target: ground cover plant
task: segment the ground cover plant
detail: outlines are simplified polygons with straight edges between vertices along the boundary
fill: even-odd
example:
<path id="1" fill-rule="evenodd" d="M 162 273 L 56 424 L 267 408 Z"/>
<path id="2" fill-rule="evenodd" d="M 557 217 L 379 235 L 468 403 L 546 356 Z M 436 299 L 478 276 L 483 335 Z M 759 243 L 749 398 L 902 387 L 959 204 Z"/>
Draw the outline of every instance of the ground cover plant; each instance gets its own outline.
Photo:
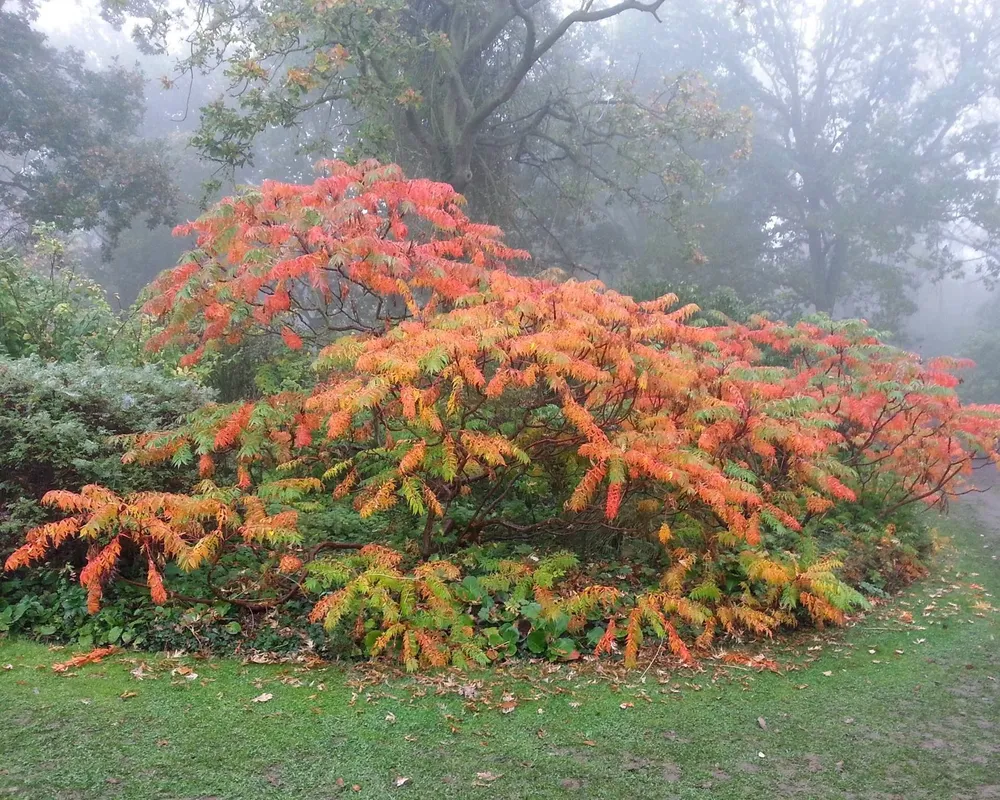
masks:
<path id="1" fill-rule="evenodd" d="M 308 601 L 308 618 L 370 657 L 391 654 L 408 668 L 489 662 L 522 651 L 564 660 L 619 651 L 634 666 L 645 637 L 652 633 L 687 663 L 717 635 L 768 635 L 784 625 L 840 623 L 880 582 L 909 580 L 921 573 L 919 548 L 908 547 L 895 515 L 918 502 L 941 506 L 962 489 L 975 455 L 997 451 L 1000 408 L 962 405 L 956 395 L 958 360 L 929 362 L 884 344 L 863 322 L 812 318 L 791 326 L 761 318 L 707 320 L 669 295 L 641 303 L 594 282 L 554 282 L 517 276 L 515 266 L 528 255 L 504 246 L 499 229 L 470 221 L 450 185 L 405 178 L 393 165 L 328 163 L 327 175 L 304 187 L 273 182 L 226 200 L 185 230 L 198 236 L 196 249 L 157 282 L 147 309 L 163 326 L 150 346 L 186 349 L 181 367 L 262 334 L 278 336 L 290 352 L 310 355 L 314 369 L 260 399 L 205 405 L 177 429 L 131 436 L 126 462 L 196 464 L 202 479 L 190 492 L 119 492 L 97 484 L 49 492 L 45 500 L 65 516 L 33 530 L 5 565 L 11 572 L 60 553 L 69 541 L 85 541 L 88 555 L 79 576 L 92 612 L 118 577 L 146 584 L 154 605 L 171 601 L 171 571 L 199 577 L 207 597 L 250 612 L 278 612 Z M 579 557 L 609 544 L 624 552 L 629 569 L 600 574 Z M 872 552 L 873 562 L 845 574 L 841 559 L 850 552 Z"/>

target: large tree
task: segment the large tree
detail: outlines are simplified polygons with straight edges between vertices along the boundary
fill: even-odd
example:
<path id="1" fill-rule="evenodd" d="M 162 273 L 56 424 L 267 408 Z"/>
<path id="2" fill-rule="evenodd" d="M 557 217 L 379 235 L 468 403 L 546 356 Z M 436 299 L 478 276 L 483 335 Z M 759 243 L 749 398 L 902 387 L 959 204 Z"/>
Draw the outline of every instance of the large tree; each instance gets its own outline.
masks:
<path id="1" fill-rule="evenodd" d="M 741 115 L 723 113 L 706 87 L 691 77 L 670 78 L 654 92 L 639 94 L 608 65 L 616 58 L 605 46 L 603 21 L 630 15 L 654 23 L 666 0 L 579 1 L 574 9 L 556 0 L 325 0 L 318 2 L 280 0 L 264 5 L 222 1 L 198 4 L 177 82 L 185 91 L 193 75 L 224 65 L 231 83 L 224 97 L 204 107 L 195 144 L 205 156 L 233 168 L 251 163 L 260 137 L 272 128 L 304 128 L 299 144 L 314 153 L 351 158 L 375 156 L 400 162 L 413 172 L 449 182 L 468 197 L 474 213 L 505 223 L 519 244 L 532 244 L 544 262 L 575 266 L 587 231 L 598 244 L 602 238 L 594 211 L 614 198 L 673 219 L 704 180 L 703 162 L 688 147 L 694 140 L 723 139 L 744 128 Z M 158 19 L 140 31 L 149 45 L 177 19 Z"/>
<path id="2" fill-rule="evenodd" d="M 940 275 L 971 263 L 981 272 L 995 275 L 1000 268 L 1000 217 L 997 213 L 998 168 L 997 86 L 1000 79 L 1000 18 L 994 1 L 892 0 L 762 0 L 732 14 L 732 3 L 721 1 L 673 5 L 655 35 L 663 49 L 716 79 L 728 96 L 753 104 L 756 123 L 752 159 L 741 177 L 757 202 L 769 208 L 764 224 L 767 244 L 755 255 L 766 267 L 772 290 L 789 293 L 799 304 L 830 312 L 900 312 L 906 283 L 917 274 Z"/>
<path id="3" fill-rule="evenodd" d="M 144 110 L 144 81 L 141 72 L 115 64 L 104 70 L 90 70 L 81 51 L 56 49 L 48 45 L 44 36 L 32 28 L 33 7 L 29 4 L 14 5 L 0 0 L 0 243 L 12 243 L 36 222 L 52 222 L 65 232 L 80 229 L 99 231 L 108 250 L 137 215 L 146 215 L 149 225 L 157 225 L 169 216 L 173 195 L 168 167 L 160 157 L 156 144 L 138 138 Z"/>

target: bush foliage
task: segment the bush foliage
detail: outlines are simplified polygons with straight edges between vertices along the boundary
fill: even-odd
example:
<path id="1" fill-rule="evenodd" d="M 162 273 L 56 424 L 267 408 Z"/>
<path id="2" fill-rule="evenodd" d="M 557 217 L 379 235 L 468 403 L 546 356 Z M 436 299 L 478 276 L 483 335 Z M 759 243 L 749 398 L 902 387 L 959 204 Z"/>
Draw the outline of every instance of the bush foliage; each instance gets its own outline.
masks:
<path id="1" fill-rule="evenodd" d="M 26 529 L 42 522 L 47 516 L 39 501 L 48 491 L 59 488 L 76 489 L 95 482 L 123 492 L 182 485 L 184 478 L 170 468 L 135 469 L 121 463 L 122 446 L 112 442 L 112 437 L 170 428 L 212 398 L 210 393 L 190 382 L 167 378 L 151 367 L 139 368 L 103 365 L 89 358 L 68 364 L 46 363 L 36 357 L 12 360 L 0 358 L 0 552 L 9 553 Z"/>
<path id="2" fill-rule="evenodd" d="M 61 243 L 50 235 L 47 228 L 35 229 L 41 237 L 30 263 L 17 253 L 0 251 L 0 356 L 15 358 L 35 356 L 45 360 L 71 361 L 84 355 L 107 349 L 119 324 L 106 299 L 103 290 L 93 281 L 76 273 L 64 263 Z"/>
<path id="3" fill-rule="evenodd" d="M 527 255 L 504 246 L 499 229 L 470 222 L 451 186 L 404 178 L 394 166 L 329 164 L 328 174 L 307 187 L 272 183 L 224 202 L 184 230 L 197 235 L 197 248 L 159 280 L 147 309 L 164 324 L 151 347 L 185 347 L 185 365 L 267 332 L 291 351 L 314 356 L 315 380 L 288 383 L 258 400 L 206 405 L 178 429 L 136 435 L 127 462 L 197 464 L 202 480 L 190 493 L 122 492 L 98 484 L 45 496 L 65 516 L 32 531 L 6 567 L 20 569 L 79 537 L 89 542 L 89 561 L 79 576 L 93 611 L 119 570 L 143 573 L 155 604 L 170 600 L 164 569 L 223 574 L 210 591 L 246 607 L 273 609 L 312 595 L 310 619 L 342 632 L 371 656 L 392 651 L 409 667 L 485 661 L 521 649 L 569 658 L 583 646 L 600 654 L 620 649 L 633 665 L 644 635 L 662 636 L 682 659 L 717 633 L 768 635 L 783 624 L 839 622 L 865 598 L 843 578 L 841 554 L 823 549 L 837 514 L 876 505 L 874 542 L 890 538 L 885 519 L 914 503 L 943 504 L 959 490 L 976 451 L 994 452 L 1000 432 L 1000 407 L 962 406 L 955 395 L 957 360 L 929 362 L 885 345 L 862 321 L 805 320 L 791 327 L 759 317 L 711 324 L 670 295 L 642 303 L 593 282 L 559 284 L 516 276 L 510 267 Z M 594 541 L 646 542 L 657 550 L 658 580 L 623 584 L 589 578 L 573 554 L 543 554 L 555 542 L 578 548 Z M 470 571 L 459 546 L 504 538 L 529 542 L 537 560 L 481 557 Z M 319 511 L 341 520 L 333 531 L 318 530 L 308 519 Z M 888 560 L 911 557 L 892 545 Z"/>

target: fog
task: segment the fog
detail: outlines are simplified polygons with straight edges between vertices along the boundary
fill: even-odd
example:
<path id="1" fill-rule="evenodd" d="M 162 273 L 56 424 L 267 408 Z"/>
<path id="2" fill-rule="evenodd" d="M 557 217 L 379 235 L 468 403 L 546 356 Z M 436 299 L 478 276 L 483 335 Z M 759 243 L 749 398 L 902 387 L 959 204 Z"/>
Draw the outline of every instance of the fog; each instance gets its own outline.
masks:
<path id="1" fill-rule="evenodd" d="M 353 17 L 347 3 L 247 5 L 140 2 L 108 5 L 53 0 L 32 5 L 0 0 L 0 120 L 0 162 L 8 183 L 0 203 L 11 246 L 27 248 L 33 223 L 52 221 L 68 239 L 75 262 L 126 308 L 158 272 L 173 265 L 189 243 L 170 236 L 171 223 L 191 218 L 235 186 L 268 178 L 306 182 L 319 158 L 376 158 L 400 163 L 410 175 L 450 182 L 466 195 L 473 215 L 504 227 L 511 242 L 532 252 L 531 272 L 553 268 L 644 296 L 669 290 L 731 313 L 760 311 L 791 319 L 817 312 L 864 318 L 919 354 L 989 352 L 1000 218 L 997 202 L 1000 131 L 996 122 L 1000 18 L 992 2 L 795 0 L 616 3 L 392 0 Z M 107 189 L 88 193 L 73 140 L 86 125 L 99 142 L 109 92 L 96 90 L 79 118 L 32 130 L 32 118 L 66 102 L 43 89 L 71 47 L 83 54 L 74 86 L 112 70 L 142 70 L 134 131 L 118 123 L 130 110 L 115 108 L 116 148 L 145 153 L 141 180 L 127 173 L 138 157 L 126 154 L 116 162 L 127 204 Z M 152 192 L 154 172 L 170 185 Z M 76 168 L 73 181 L 57 173 Z"/>

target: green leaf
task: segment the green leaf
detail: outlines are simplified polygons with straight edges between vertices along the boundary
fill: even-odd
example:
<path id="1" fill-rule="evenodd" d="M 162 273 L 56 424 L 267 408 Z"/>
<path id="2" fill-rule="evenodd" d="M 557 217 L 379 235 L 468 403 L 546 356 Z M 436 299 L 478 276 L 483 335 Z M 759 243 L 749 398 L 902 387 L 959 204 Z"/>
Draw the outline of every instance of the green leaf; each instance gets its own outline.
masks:
<path id="1" fill-rule="evenodd" d="M 546 651 L 548 644 L 548 638 L 545 631 L 535 629 L 527 636 L 526 644 L 529 651 L 536 654 L 541 654 Z"/>
<path id="2" fill-rule="evenodd" d="M 363 644 L 363 649 L 365 653 L 370 654 L 375 643 L 381 636 L 382 632 L 379 630 L 371 630 L 365 636 Z"/>
<path id="3" fill-rule="evenodd" d="M 520 632 L 515 625 L 508 623 L 501 626 L 500 631 L 501 636 L 511 645 L 516 645 L 521 637 Z"/>
<path id="4" fill-rule="evenodd" d="M 571 660 L 577 659 L 581 656 L 574 640 L 567 637 L 562 637 L 553 642 L 549 648 L 550 654 L 557 659 Z"/>

